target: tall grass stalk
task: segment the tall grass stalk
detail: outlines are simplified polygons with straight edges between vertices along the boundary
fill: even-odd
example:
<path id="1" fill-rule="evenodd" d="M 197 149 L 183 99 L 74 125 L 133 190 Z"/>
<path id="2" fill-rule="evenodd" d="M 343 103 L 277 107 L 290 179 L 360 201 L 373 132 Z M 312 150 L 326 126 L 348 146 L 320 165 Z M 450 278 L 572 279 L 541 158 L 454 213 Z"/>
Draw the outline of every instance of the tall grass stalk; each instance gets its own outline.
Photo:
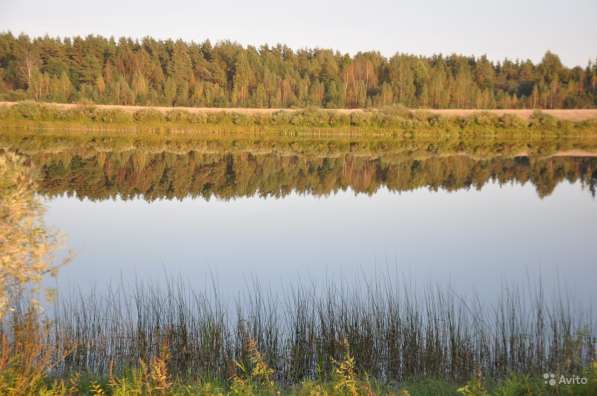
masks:
<path id="1" fill-rule="evenodd" d="M 349 347 L 356 372 L 390 382 L 422 377 L 443 379 L 449 381 L 465 381 L 480 372 L 492 378 L 504 378 L 510 375 L 539 374 L 546 372 L 579 372 L 596 359 L 594 325 L 590 316 L 575 309 L 562 298 L 548 304 L 541 289 L 531 296 L 509 289 L 494 305 L 486 306 L 474 299 L 459 297 L 447 290 L 430 288 L 421 293 L 404 284 L 385 281 L 376 281 L 357 289 L 329 284 L 325 289 L 296 286 L 283 304 L 280 297 L 254 285 L 244 298 L 233 304 L 224 303 L 218 295 L 192 291 L 181 282 L 170 282 L 164 287 L 138 284 L 131 292 L 124 288 L 111 288 L 101 293 L 92 292 L 58 300 L 50 337 L 57 348 L 55 356 L 66 356 L 52 367 L 59 373 L 84 372 L 105 375 L 109 372 L 120 372 L 160 357 L 166 345 L 168 354 L 167 371 L 177 378 L 201 378 L 226 381 L 238 373 L 239 367 L 252 367 L 256 350 L 279 383 L 295 383 L 310 379 L 332 379 L 336 361 L 342 361 Z"/>

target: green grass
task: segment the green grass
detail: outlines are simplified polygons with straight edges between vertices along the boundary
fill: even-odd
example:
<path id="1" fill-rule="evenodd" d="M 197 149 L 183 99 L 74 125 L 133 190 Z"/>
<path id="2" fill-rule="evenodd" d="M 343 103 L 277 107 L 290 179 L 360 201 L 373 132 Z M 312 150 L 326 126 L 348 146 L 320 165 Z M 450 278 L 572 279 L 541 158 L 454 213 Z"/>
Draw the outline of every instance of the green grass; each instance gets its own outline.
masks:
<path id="1" fill-rule="evenodd" d="M 197 383 L 176 381 L 169 383 L 166 390 L 149 381 L 141 383 L 139 374 L 110 379 L 86 378 L 73 386 L 78 394 L 95 395 L 99 394 L 116 395 L 159 394 L 176 395 L 247 395 L 270 395 L 313 396 L 317 395 L 340 396 L 354 396 L 358 395 L 369 396 L 379 395 L 408 396 L 520 396 L 528 395 L 591 396 L 597 394 L 597 368 L 588 370 L 583 373 L 589 382 L 585 385 L 562 385 L 554 386 L 546 385 L 541 378 L 537 379 L 521 376 L 514 376 L 489 384 L 490 381 L 474 379 L 462 384 L 449 383 L 441 380 L 424 379 L 410 383 L 388 385 L 369 378 L 336 377 L 335 379 L 323 382 L 315 380 L 304 381 L 299 384 L 289 386 L 269 385 L 249 377 L 234 377 L 230 383 L 221 383 L 216 381 L 196 382 Z M 50 382 L 49 389 L 62 390 L 61 381 Z"/>
<path id="2" fill-rule="evenodd" d="M 143 109 L 132 113 L 119 109 L 103 109 L 88 105 L 82 105 L 75 108 L 65 110 L 55 106 L 34 102 L 20 102 L 13 106 L 0 108 L 0 121 L 5 125 L 31 128 L 42 127 L 116 129 L 159 129 L 164 128 L 188 130 L 210 130 L 219 127 L 230 129 L 263 131 L 284 128 L 291 130 L 306 130 L 311 129 L 373 131 L 381 130 L 399 132 L 469 132 L 480 131 L 498 133 L 504 131 L 528 132 L 537 131 L 543 132 L 554 131 L 561 133 L 597 133 L 597 120 L 577 122 L 560 120 L 538 111 L 528 121 L 512 115 L 496 115 L 481 112 L 465 117 L 443 117 L 422 111 L 411 112 L 401 107 L 390 107 L 347 114 L 332 110 L 308 109 L 290 112 L 285 111 L 263 114 L 245 114 L 230 112 L 191 112 L 175 109 L 164 113 L 151 109 Z"/>

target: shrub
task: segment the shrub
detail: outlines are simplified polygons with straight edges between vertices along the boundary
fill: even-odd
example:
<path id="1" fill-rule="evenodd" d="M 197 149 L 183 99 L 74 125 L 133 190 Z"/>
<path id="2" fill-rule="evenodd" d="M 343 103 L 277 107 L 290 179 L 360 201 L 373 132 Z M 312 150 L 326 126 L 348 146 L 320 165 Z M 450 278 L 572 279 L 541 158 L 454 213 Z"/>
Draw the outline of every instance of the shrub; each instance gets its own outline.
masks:
<path id="1" fill-rule="evenodd" d="M 371 118 L 370 115 L 364 112 L 360 111 L 355 111 L 350 114 L 350 122 L 351 126 L 362 127 L 369 126 L 371 122 Z"/>
<path id="2" fill-rule="evenodd" d="M 165 116 L 166 120 L 170 122 L 188 122 L 190 121 L 189 112 L 183 110 L 179 110 L 175 109 L 175 110 L 168 111 Z"/>
<path id="3" fill-rule="evenodd" d="M 194 124 L 203 124 L 207 123 L 208 119 L 207 114 L 204 112 L 197 112 L 193 113 L 189 113 L 189 122 L 193 123 Z"/>
<path id="4" fill-rule="evenodd" d="M 30 120 L 43 120 L 44 108 L 43 110 L 44 105 L 35 102 L 29 101 L 19 102 L 13 106 L 11 108 L 12 113 L 18 118 Z"/>
<path id="5" fill-rule="evenodd" d="M 418 110 L 411 113 L 411 118 L 419 122 L 427 123 L 429 118 L 433 116 L 433 114 L 423 110 Z"/>
<path id="6" fill-rule="evenodd" d="M 5 120 L 11 118 L 12 115 L 11 108 L 7 106 L 0 106 L 0 120 Z"/>
<path id="7" fill-rule="evenodd" d="M 554 117 L 538 110 L 533 112 L 530 118 L 530 126 L 537 127 L 541 127 L 554 128 L 558 127 L 558 120 Z"/>
<path id="8" fill-rule="evenodd" d="M 207 122 L 211 124 L 221 124 L 230 123 L 231 119 L 228 113 L 220 111 L 216 111 L 218 112 L 211 112 L 207 113 Z"/>
<path id="9" fill-rule="evenodd" d="M 98 122 L 111 123 L 129 123 L 133 121 L 133 116 L 131 113 L 118 109 L 95 109 L 93 112 L 93 120 Z"/>
<path id="10" fill-rule="evenodd" d="M 136 111 L 133 115 L 133 120 L 140 122 L 163 122 L 166 118 L 162 112 L 152 109 L 144 109 Z"/>
<path id="11" fill-rule="evenodd" d="M 459 116 L 455 118 L 455 123 L 462 129 L 464 129 L 473 124 L 473 120 L 469 117 Z"/>
<path id="12" fill-rule="evenodd" d="M 439 116 L 438 114 L 429 114 L 427 120 L 427 124 L 432 127 L 447 127 L 449 123 L 447 118 Z"/>
<path id="13" fill-rule="evenodd" d="M 230 113 L 229 116 L 233 124 L 247 126 L 253 123 L 250 117 L 244 114 L 238 113 Z"/>
<path id="14" fill-rule="evenodd" d="M 522 128 L 527 126 L 527 122 L 520 117 L 512 114 L 503 114 L 498 117 L 496 122 L 496 126 L 502 128 Z"/>
<path id="15" fill-rule="evenodd" d="M 300 112 L 293 112 L 295 113 L 291 113 L 290 118 L 289 120 L 291 125 L 299 126 L 304 124 L 304 117 L 302 113 Z"/>
<path id="16" fill-rule="evenodd" d="M 488 112 L 481 112 L 473 114 L 470 118 L 472 122 L 476 125 L 479 126 L 487 127 L 494 126 L 497 124 L 498 117 Z"/>
<path id="17" fill-rule="evenodd" d="M 406 119 L 411 118 L 412 114 L 411 110 L 400 104 L 396 104 L 398 105 L 384 106 L 379 110 L 382 114 L 393 117 Z"/>
<path id="18" fill-rule="evenodd" d="M 91 105 L 77 105 L 79 106 L 62 111 L 61 116 L 59 114 L 60 120 L 67 121 L 91 121 L 95 120 L 96 116 L 97 108 Z"/>
<path id="19" fill-rule="evenodd" d="M 308 108 L 302 112 L 303 123 L 299 125 L 318 127 L 322 127 L 329 126 L 329 116 L 327 111 L 316 108 Z"/>
<path id="20" fill-rule="evenodd" d="M 270 125 L 272 122 L 272 115 L 268 114 L 258 113 L 252 115 L 252 122 L 256 125 L 264 126 L 266 125 Z"/>
<path id="21" fill-rule="evenodd" d="M 287 125 L 290 123 L 291 119 L 291 114 L 289 111 L 279 110 L 272 114 L 271 119 L 273 125 Z"/>
<path id="22" fill-rule="evenodd" d="M 348 114 L 342 113 L 338 111 L 330 111 L 329 114 L 329 125 L 332 127 L 349 126 L 350 124 L 350 117 Z"/>

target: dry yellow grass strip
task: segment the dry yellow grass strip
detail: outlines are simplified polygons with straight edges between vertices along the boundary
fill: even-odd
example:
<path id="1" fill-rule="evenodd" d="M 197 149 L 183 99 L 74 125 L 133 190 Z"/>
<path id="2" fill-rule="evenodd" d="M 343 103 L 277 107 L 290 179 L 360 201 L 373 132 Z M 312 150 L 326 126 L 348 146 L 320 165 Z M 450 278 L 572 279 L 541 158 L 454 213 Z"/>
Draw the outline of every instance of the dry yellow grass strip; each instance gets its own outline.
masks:
<path id="1" fill-rule="evenodd" d="M 510 114 L 526 119 L 530 118 L 535 110 L 529 109 L 494 109 L 488 110 L 466 109 L 429 109 L 428 112 L 448 117 L 465 116 L 469 116 L 475 113 L 486 112 L 497 115 Z M 541 111 L 541 112 L 562 120 L 575 121 L 582 121 L 597 118 L 597 109 L 546 109 Z"/>

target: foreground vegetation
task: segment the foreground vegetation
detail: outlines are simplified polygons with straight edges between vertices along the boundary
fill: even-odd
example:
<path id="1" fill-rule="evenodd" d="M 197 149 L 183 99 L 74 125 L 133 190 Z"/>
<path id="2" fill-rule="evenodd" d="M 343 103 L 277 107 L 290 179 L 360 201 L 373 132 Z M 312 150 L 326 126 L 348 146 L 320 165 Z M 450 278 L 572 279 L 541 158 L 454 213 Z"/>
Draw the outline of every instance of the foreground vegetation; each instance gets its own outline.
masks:
<path id="1" fill-rule="evenodd" d="M 244 47 L 235 43 L 223 42 L 213 45 L 208 41 L 200 43 L 145 38 L 141 41 L 123 38 L 118 40 L 97 36 L 77 37 L 61 39 L 46 37 L 33 38 L 3 32 L 0 36 L 0 99 L 9 100 L 28 99 L 75 103 L 84 100 L 105 104 L 219 107 L 261 107 L 280 108 L 313 106 L 331 108 L 378 107 L 395 104 L 418 108 L 585 108 L 597 106 L 597 63 L 569 68 L 563 65 L 557 55 L 547 52 L 540 63 L 534 65 L 530 60 L 491 62 L 485 57 L 455 55 L 426 57 L 406 54 L 397 54 L 388 59 L 377 52 L 362 52 L 352 56 L 327 49 L 303 49 L 295 51 L 285 46 Z"/>
<path id="2" fill-rule="evenodd" d="M 280 306 L 278 299 L 256 288 L 246 295 L 231 312 L 217 297 L 194 293 L 179 283 L 163 289 L 140 285 L 131 293 L 121 288 L 59 300 L 53 317 L 46 319 L 24 305 L 2 320 L 0 354 L 0 393 L 58 395 L 75 394 L 270 395 L 285 394 L 308 395 L 373 395 L 377 394 L 414 395 L 594 395 L 597 390 L 597 360 L 593 323 L 582 308 L 575 312 L 562 299 L 544 303 L 540 287 L 535 290 L 530 304 L 526 294 L 509 291 L 494 307 L 482 307 L 469 298 L 462 299 L 441 291 L 430 291 L 420 294 L 404 285 L 383 281 L 359 289 L 328 286 L 328 290 L 296 288 L 290 299 Z M 542 374 L 552 372 L 559 376 L 579 378 L 575 384 L 546 385 Z"/>
<path id="3" fill-rule="evenodd" d="M 1 153 L 1 208 L 0 279 L 3 293 L 0 314 L 0 395 L 279 395 L 463 395 L 470 396 L 501 395 L 594 395 L 597 390 L 597 358 L 595 328 L 588 306 L 556 296 L 545 297 L 540 284 L 525 288 L 526 292 L 506 288 L 495 304 L 483 305 L 469 295 L 458 296 L 449 291 L 438 289 L 418 290 L 389 276 L 352 284 L 291 284 L 285 300 L 255 285 L 234 304 L 217 292 L 195 292 L 182 282 L 168 282 L 162 287 L 138 284 L 61 296 L 45 304 L 45 311 L 39 303 L 41 279 L 56 269 L 51 257 L 57 239 L 43 225 L 38 197 L 34 194 L 34 170 L 24 158 L 11 153 Z M 548 385 L 542 375 L 549 373 L 582 379 L 582 383 Z M 5 238 L 19 236 L 17 243 Z"/>
<path id="4" fill-rule="evenodd" d="M 73 372 L 67 375 L 56 376 L 48 373 L 51 368 L 45 346 L 37 343 L 43 340 L 33 338 L 31 330 L 20 335 L 28 337 L 20 346 L 21 350 L 4 355 L 6 359 L 0 360 L 0 391 L 4 395 L 36 395 L 51 396 L 84 395 L 99 396 L 103 395 L 126 396 L 140 395 L 249 396 L 257 395 L 264 396 L 290 395 L 297 396 L 372 396 L 379 395 L 402 396 L 503 396 L 546 395 L 593 396 L 597 394 L 597 361 L 580 373 L 574 383 L 550 385 L 546 383 L 543 376 L 518 375 L 514 374 L 499 380 L 485 379 L 480 371 L 468 381 L 461 383 L 426 377 L 399 382 L 380 381 L 358 372 L 355 360 L 347 343 L 341 360 L 332 360 L 332 367 L 328 375 L 286 384 L 276 381 L 276 372 L 270 367 L 254 341 L 250 340 L 246 344 L 247 358 L 245 363 L 238 362 L 230 377 L 225 381 L 207 377 L 183 378 L 173 376 L 170 370 L 170 358 L 167 345 L 162 348 L 160 354 L 149 361 L 140 360 L 138 365 L 119 374 L 109 373 L 103 376 L 94 375 L 84 372 Z M 10 348 L 3 336 L 3 348 Z"/>
<path id="5" fill-rule="evenodd" d="M 481 112 L 469 116 L 449 117 L 422 111 L 413 111 L 400 107 L 385 107 L 380 109 L 347 113 L 313 108 L 303 110 L 247 113 L 219 111 L 215 112 L 188 111 L 175 109 L 165 112 L 149 108 L 144 108 L 134 111 L 117 108 L 103 109 L 88 104 L 67 108 L 35 102 L 22 102 L 7 106 L 0 106 L 0 121 L 4 127 L 12 126 L 33 128 L 94 129 L 161 130 L 192 130 L 222 131 L 239 130 L 252 132 L 263 131 L 327 129 L 341 131 L 370 131 L 418 133 L 433 132 L 452 133 L 514 133 L 597 134 L 597 119 L 579 121 L 562 120 L 537 111 L 527 121 L 512 114 L 496 114 Z"/>

